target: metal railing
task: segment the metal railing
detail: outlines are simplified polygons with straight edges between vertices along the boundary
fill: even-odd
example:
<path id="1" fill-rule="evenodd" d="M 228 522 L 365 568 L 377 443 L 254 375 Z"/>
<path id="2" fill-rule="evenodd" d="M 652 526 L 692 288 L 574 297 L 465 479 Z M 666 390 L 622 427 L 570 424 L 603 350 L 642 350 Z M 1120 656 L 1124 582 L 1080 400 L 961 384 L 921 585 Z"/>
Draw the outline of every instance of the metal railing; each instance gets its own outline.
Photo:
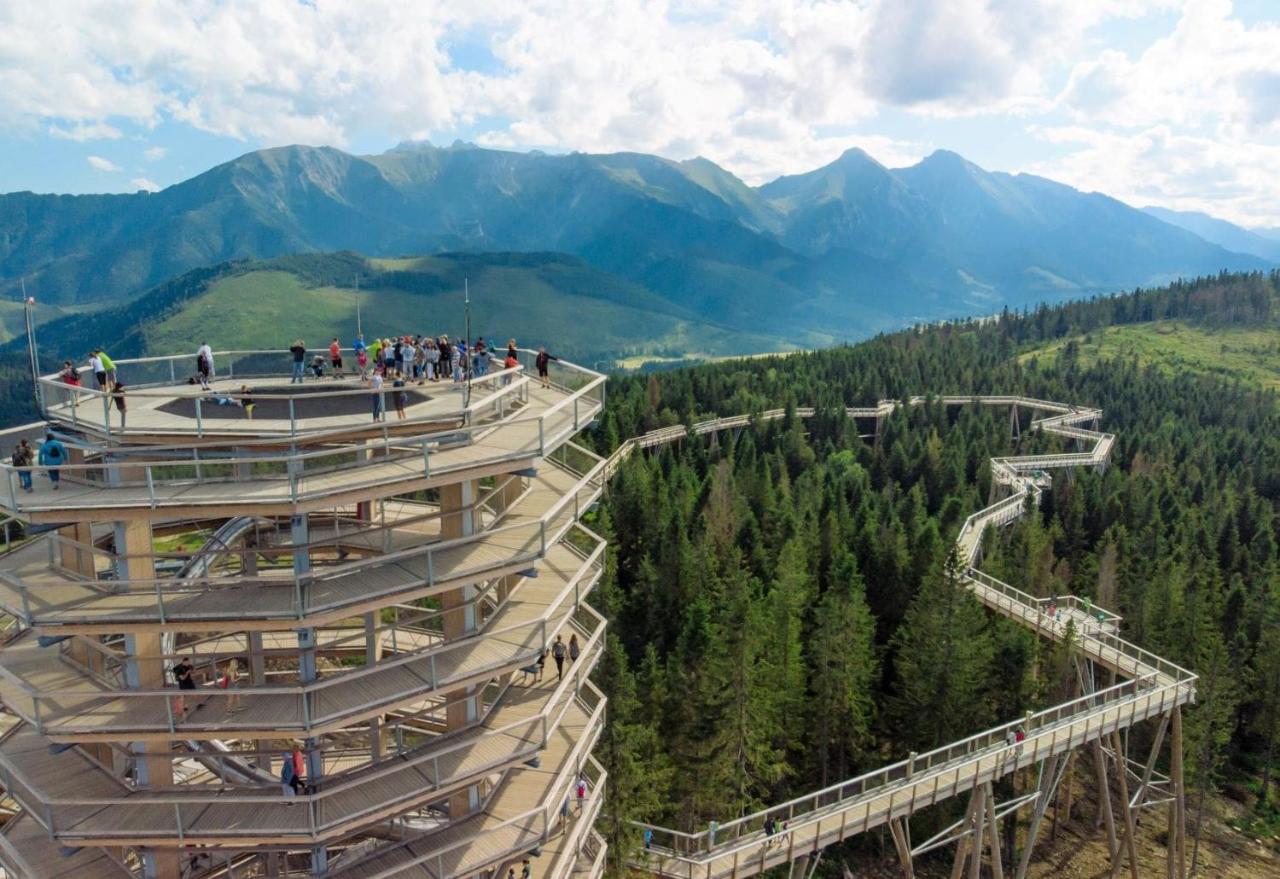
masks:
<path id="1" fill-rule="evenodd" d="M 406 803 L 433 801 L 478 777 L 528 759 L 544 749 L 575 702 L 586 712 L 588 732 L 576 746 L 587 753 L 602 724 L 605 698 L 586 677 L 600 657 L 605 621 L 586 605 L 576 612 L 572 629 L 584 639 L 579 661 L 549 694 L 537 714 L 492 727 L 479 726 L 397 754 L 395 759 L 373 764 L 370 768 L 320 783 L 316 792 L 295 797 L 253 786 L 217 785 L 195 790 L 176 788 L 127 791 L 118 796 L 74 796 L 37 794 L 38 783 L 27 776 L 23 768 L 0 756 L 0 777 L 7 789 L 33 801 L 24 804 L 51 834 L 61 839 L 136 839 L 142 831 L 129 819 L 132 809 L 141 809 L 148 817 L 146 834 L 170 840 L 272 836 L 316 838 L 390 810 L 402 810 Z M 260 813 L 253 825 L 231 832 L 224 828 L 203 833 L 193 829 L 189 818 L 217 805 L 277 805 L 282 808 L 272 813 Z M 69 826 L 59 827 L 56 807 L 111 808 L 111 813 L 98 813 L 99 821 L 119 820 L 118 829 L 90 829 L 80 816 L 71 817 Z M 174 822 L 169 828 L 155 825 L 155 806 L 171 806 Z M 267 814 L 289 821 L 274 825 L 268 823 Z M 464 759 L 471 752 L 484 755 L 481 761 Z M 283 808 L 292 804 L 306 805 L 305 809 Z M 341 801 L 346 794 L 354 794 L 344 806 Z"/>

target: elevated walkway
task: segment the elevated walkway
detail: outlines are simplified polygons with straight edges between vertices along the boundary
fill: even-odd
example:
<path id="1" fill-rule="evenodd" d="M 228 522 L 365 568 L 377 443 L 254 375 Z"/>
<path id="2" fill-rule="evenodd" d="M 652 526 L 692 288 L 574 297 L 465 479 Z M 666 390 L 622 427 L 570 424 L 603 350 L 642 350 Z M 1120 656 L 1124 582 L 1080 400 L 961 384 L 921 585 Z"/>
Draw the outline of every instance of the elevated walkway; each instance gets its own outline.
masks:
<path id="1" fill-rule="evenodd" d="M 1054 641 L 1070 637 L 1079 654 L 1126 680 L 1112 688 L 1062 704 L 959 742 L 890 766 L 699 833 L 686 833 L 650 825 L 653 845 L 633 860 L 633 866 L 646 872 L 683 879 L 751 876 L 821 851 L 824 847 L 909 815 L 945 799 L 963 795 L 1012 772 L 1049 759 L 1195 701 L 1195 675 L 1118 637 L 1119 616 L 1070 596 L 1037 599 L 973 568 L 985 531 L 1014 521 L 1039 500 L 1050 469 L 1106 465 L 1115 436 L 1077 426 L 1100 419 L 1101 411 L 1020 396 L 955 396 L 881 401 L 877 406 L 846 409 L 848 418 L 882 420 L 902 405 L 978 405 L 1020 408 L 1050 414 L 1031 420 L 1031 428 L 1093 446 L 1079 453 L 1005 457 L 992 459 L 993 479 L 1013 494 L 968 517 L 957 538 L 957 548 L 965 566 L 961 584 L 986 606 Z M 772 410 L 752 416 L 733 416 L 662 429 L 625 442 L 605 464 L 609 476 L 636 450 L 676 442 L 688 434 L 707 435 L 785 417 L 786 410 Z M 1008 738 L 1015 728 L 1025 728 L 1026 740 L 1011 745 Z M 770 835 L 765 830 L 767 818 L 787 829 Z M 812 417 L 814 409 L 796 409 L 796 417 Z"/>

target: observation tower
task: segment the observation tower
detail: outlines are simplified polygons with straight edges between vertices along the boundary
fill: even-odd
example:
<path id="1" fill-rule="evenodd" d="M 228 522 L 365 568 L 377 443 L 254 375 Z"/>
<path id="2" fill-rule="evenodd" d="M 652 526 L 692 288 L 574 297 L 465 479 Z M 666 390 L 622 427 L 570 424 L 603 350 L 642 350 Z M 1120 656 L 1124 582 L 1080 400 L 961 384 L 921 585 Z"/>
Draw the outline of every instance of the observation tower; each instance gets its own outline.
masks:
<path id="1" fill-rule="evenodd" d="M 372 391 L 350 376 L 289 384 L 287 352 L 215 351 L 216 375 L 208 389 L 189 381 L 194 355 L 116 361 L 128 407 L 125 421 L 110 394 L 45 376 L 36 382 L 46 422 L 0 436 L 7 455 L 21 435 L 52 433 L 68 452 L 56 486 L 40 465 L 27 492 L 20 467 L 4 464 L 0 511 L 27 536 L 0 559 L 0 612 L 7 627 L 0 650 L 0 779 L 15 812 L 0 832 L 0 864 L 20 879 L 326 876 L 344 879 L 419 879 L 501 874 L 528 857 L 535 877 L 595 877 L 603 870 L 604 845 L 592 829 L 606 777 L 590 753 L 603 725 L 605 699 L 587 678 L 601 651 L 604 621 L 585 601 L 603 570 L 604 542 L 579 521 L 602 491 L 605 462 L 572 441 L 602 410 L 604 376 L 563 361 L 553 362 L 546 386 L 532 375 L 532 354 L 470 383 L 410 383 L 399 418 L 390 381 L 384 386 L 386 420 L 372 420 Z M 563 670 L 546 654 L 558 640 L 566 646 Z M 189 664 L 191 689 L 176 686 Z"/>

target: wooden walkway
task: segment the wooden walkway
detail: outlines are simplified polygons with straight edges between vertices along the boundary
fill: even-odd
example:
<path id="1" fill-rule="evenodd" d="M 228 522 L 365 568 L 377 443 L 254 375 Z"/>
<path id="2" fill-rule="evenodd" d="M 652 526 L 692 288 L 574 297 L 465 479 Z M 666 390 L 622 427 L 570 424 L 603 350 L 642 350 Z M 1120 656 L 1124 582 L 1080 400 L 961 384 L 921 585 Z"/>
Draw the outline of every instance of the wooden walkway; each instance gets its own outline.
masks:
<path id="1" fill-rule="evenodd" d="M 1118 616 L 1070 597 L 1038 600 L 973 568 L 986 529 L 1017 520 L 1031 503 L 1038 502 L 1050 469 L 1106 465 L 1115 437 L 1078 425 L 1099 420 L 1102 412 L 1018 396 L 946 396 L 938 398 L 913 397 L 905 404 L 978 405 L 1009 407 L 1050 414 L 1032 420 L 1030 428 L 1092 445 L 1086 452 L 997 458 L 992 461 L 993 478 L 1013 494 L 969 517 L 956 540 L 967 567 L 962 583 L 984 605 L 1048 638 L 1061 641 L 1069 632 L 1080 654 L 1127 680 L 1116 687 L 1053 708 L 823 790 L 692 835 L 653 826 L 654 846 L 634 859 L 635 868 L 669 877 L 746 877 L 818 853 L 824 847 L 977 788 L 983 784 L 1194 701 L 1196 676 L 1118 637 Z M 750 416 L 734 416 L 656 431 L 624 443 L 605 465 L 609 476 L 634 451 L 679 441 L 690 433 L 704 435 L 739 429 L 752 422 Z M 903 404 L 884 400 L 878 406 L 845 410 L 849 418 L 881 420 Z M 1008 733 L 1022 725 L 1028 738 L 1016 745 L 1008 744 Z M 766 834 L 765 821 L 787 822 L 784 833 Z M 755 417 L 764 422 L 785 417 L 785 410 L 770 410 Z M 811 417 L 813 409 L 800 409 L 797 417 Z"/>

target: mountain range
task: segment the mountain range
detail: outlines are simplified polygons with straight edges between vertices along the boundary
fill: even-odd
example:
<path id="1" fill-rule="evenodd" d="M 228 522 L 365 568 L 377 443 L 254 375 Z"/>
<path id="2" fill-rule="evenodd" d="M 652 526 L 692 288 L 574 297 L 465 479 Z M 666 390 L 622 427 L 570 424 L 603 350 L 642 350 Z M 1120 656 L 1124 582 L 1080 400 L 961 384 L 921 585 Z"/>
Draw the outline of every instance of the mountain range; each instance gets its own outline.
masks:
<path id="1" fill-rule="evenodd" d="M 978 313 L 1232 269 L 1265 269 L 1278 258 L 1250 253 L 1096 193 L 1085 193 L 1038 176 L 987 172 L 954 153 L 940 150 L 909 168 L 889 169 L 855 148 L 822 168 L 752 187 L 707 159 L 675 161 L 637 153 L 552 155 L 501 151 L 460 144 L 445 148 L 412 143 L 375 156 L 355 156 L 333 148 L 293 146 L 253 152 L 156 193 L 75 196 L 14 193 L 0 196 L 0 298 L 14 299 L 21 278 L 41 303 L 66 307 L 119 305 L 184 272 L 236 259 L 348 250 L 376 257 L 466 252 L 527 251 L 567 254 L 635 289 L 643 289 L 686 314 L 727 328 L 798 340 L 854 338 L 913 321 Z"/>
<path id="2" fill-rule="evenodd" d="M 1250 230 L 1201 212 L 1172 210 L 1148 205 L 1143 211 L 1166 222 L 1192 232 L 1210 242 L 1232 251 L 1256 256 L 1273 263 L 1280 263 L 1280 229 L 1264 229 Z"/>

